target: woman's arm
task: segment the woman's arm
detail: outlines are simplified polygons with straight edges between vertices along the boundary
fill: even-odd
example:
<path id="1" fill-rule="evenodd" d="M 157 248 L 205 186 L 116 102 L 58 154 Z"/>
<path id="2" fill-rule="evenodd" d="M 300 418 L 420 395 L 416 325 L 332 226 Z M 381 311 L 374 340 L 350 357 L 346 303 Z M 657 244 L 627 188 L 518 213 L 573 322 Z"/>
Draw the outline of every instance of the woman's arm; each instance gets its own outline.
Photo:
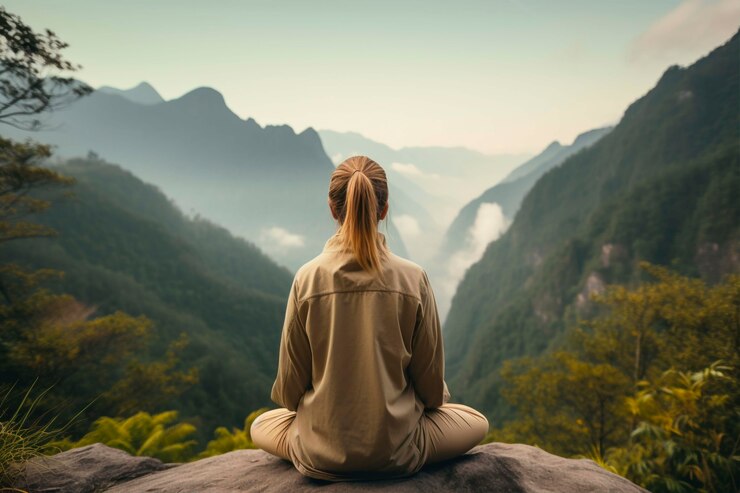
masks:
<path id="1" fill-rule="evenodd" d="M 408 369 L 416 392 L 427 408 L 437 408 L 449 400 L 450 396 L 444 377 L 444 353 L 440 322 L 435 298 L 427 276 L 424 271 L 421 295 L 421 314 L 412 341 L 412 354 Z"/>
<path id="2" fill-rule="evenodd" d="M 311 350 L 307 335 L 298 315 L 298 306 L 296 294 L 296 280 L 294 279 L 287 305 L 286 310 L 280 345 L 277 377 L 272 387 L 271 398 L 273 402 L 292 411 L 296 410 L 302 396 L 311 384 Z"/>

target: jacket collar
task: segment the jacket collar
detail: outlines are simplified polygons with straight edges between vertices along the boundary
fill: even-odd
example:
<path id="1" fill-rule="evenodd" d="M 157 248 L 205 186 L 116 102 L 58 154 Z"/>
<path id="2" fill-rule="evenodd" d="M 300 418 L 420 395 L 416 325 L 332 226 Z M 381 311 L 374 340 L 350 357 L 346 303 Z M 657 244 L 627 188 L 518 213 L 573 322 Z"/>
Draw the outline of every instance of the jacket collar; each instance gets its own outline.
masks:
<path id="1" fill-rule="evenodd" d="M 343 245 L 340 238 L 339 232 L 337 232 L 327 240 L 324 246 L 323 250 L 324 252 L 335 251 L 341 251 L 350 252 L 351 249 Z M 386 250 L 388 249 L 385 235 L 379 231 L 377 234 L 377 239 L 382 249 Z"/>

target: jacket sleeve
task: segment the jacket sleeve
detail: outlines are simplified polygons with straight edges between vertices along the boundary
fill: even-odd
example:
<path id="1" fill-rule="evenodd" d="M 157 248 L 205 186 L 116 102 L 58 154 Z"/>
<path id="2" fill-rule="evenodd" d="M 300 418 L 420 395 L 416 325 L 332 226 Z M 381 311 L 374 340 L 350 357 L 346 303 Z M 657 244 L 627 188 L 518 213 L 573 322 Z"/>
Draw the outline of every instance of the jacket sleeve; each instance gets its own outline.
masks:
<path id="1" fill-rule="evenodd" d="M 310 344 L 304 326 L 299 317 L 296 290 L 296 280 L 294 279 L 287 304 L 280 345 L 277 376 L 271 391 L 271 400 L 277 404 L 292 411 L 296 411 L 301 398 L 311 384 L 311 376 L 312 361 Z"/>
<path id="2" fill-rule="evenodd" d="M 412 353 L 409 365 L 409 373 L 416 392 L 424 404 L 426 408 L 436 408 L 447 402 L 451 396 L 444 378 L 444 353 L 440 322 L 435 298 L 426 273 L 424 271 L 421 292 L 421 308 L 412 340 Z"/>

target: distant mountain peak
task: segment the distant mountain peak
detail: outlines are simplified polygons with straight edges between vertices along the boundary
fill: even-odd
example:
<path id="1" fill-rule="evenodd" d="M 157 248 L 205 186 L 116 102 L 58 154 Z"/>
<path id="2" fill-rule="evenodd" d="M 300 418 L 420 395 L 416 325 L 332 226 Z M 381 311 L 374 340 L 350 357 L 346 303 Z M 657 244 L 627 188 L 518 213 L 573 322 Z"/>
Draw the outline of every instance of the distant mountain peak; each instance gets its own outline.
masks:
<path id="1" fill-rule="evenodd" d="M 309 136 L 313 138 L 320 138 L 318 133 L 314 128 L 309 126 L 297 135 L 302 136 Z"/>
<path id="2" fill-rule="evenodd" d="M 193 101 L 202 104 L 209 104 L 207 105 L 215 104 L 226 105 L 223 95 L 215 89 L 205 86 L 200 86 L 186 93 L 177 100 L 184 101 Z"/>
<path id="3" fill-rule="evenodd" d="M 150 84 L 145 81 L 140 82 L 140 83 L 130 90 L 143 90 L 157 93 L 156 89 Z"/>
<path id="4" fill-rule="evenodd" d="M 297 134 L 298 138 L 310 145 L 315 146 L 316 150 L 320 149 L 321 154 L 326 154 L 326 151 L 323 145 L 323 143 L 319 134 L 314 128 L 309 126 L 301 132 Z"/>
<path id="5" fill-rule="evenodd" d="M 285 124 L 269 125 L 269 124 L 264 127 L 265 130 L 273 132 L 279 135 L 291 136 L 295 136 L 296 134 L 294 130 L 289 124 Z"/>
<path id="6" fill-rule="evenodd" d="M 562 147 L 562 144 L 557 140 L 556 140 L 552 142 L 546 147 L 545 152 L 550 151 L 556 149 L 558 149 Z"/>
<path id="7" fill-rule="evenodd" d="M 100 92 L 108 94 L 114 94 L 122 97 L 128 100 L 139 104 L 150 105 L 157 104 L 165 101 L 155 88 L 146 81 L 143 81 L 134 87 L 127 89 L 121 89 L 110 86 L 102 86 L 97 89 Z"/>
<path id="8" fill-rule="evenodd" d="M 589 145 L 593 143 L 597 140 L 602 136 L 609 132 L 614 127 L 610 126 L 605 126 L 607 127 L 603 127 L 589 130 L 578 135 L 574 140 L 572 145 L 575 147 L 579 147 L 582 145 Z"/>
<path id="9" fill-rule="evenodd" d="M 261 129 L 263 128 L 258 124 L 254 118 L 250 117 L 245 120 L 245 124 L 248 128 L 252 128 Z"/>

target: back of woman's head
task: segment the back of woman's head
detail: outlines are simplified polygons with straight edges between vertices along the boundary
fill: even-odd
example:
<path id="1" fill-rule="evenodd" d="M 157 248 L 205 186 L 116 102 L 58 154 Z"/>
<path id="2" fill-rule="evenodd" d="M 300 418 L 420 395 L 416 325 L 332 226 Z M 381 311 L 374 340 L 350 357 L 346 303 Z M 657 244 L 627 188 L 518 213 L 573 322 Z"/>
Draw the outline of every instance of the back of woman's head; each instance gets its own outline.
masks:
<path id="1" fill-rule="evenodd" d="M 387 253 L 383 244 L 378 241 L 378 224 L 388 201 L 388 191 L 386 174 L 382 167 L 366 156 L 353 156 L 342 162 L 331 175 L 329 190 L 329 199 L 335 215 L 340 224 L 338 235 L 343 244 L 353 251 L 363 269 L 378 274 L 382 257 Z"/>

